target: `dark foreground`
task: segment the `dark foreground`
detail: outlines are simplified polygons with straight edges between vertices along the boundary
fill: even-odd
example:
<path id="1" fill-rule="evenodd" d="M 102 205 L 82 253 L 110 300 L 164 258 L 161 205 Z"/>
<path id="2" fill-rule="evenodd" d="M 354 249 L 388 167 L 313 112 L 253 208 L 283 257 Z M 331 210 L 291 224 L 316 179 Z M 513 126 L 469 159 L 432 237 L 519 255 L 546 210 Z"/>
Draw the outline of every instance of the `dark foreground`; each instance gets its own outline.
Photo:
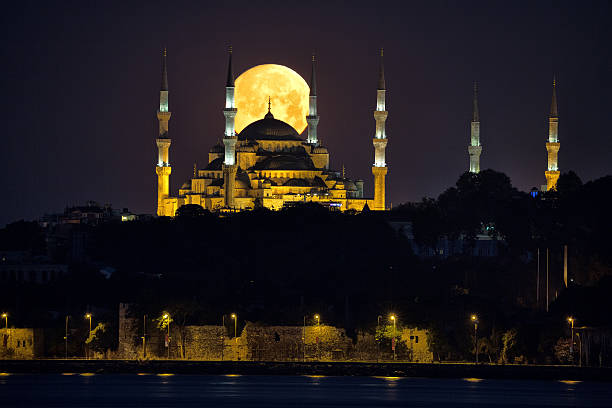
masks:
<path id="1" fill-rule="evenodd" d="M 531 380 L 569 380 L 592 381 L 612 381 L 612 368 L 603 368 L 563 366 L 444 364 L 341 362 L 261 362 L 239 361 L 201 361 L 159 360 L 144 361 L 128 360 L 0 360 L 0 372 L 28 374 L 61 373 L 135 374 L 140 373 L 161 374 L 165 373 L 201 375 L 221 375 L 230 374 L 253 375 L 315 375 L 338 376 L 383 376 L 406 377 L 448 378 L 466 378 Z"/>
<path id="2" fill-rule="evenodd" d="M 455 379 L 439 379 L 380 377 L 277 376 L 226 376 L 138 374 L 5 374 L 0 376 L 0 406 L 5 407 L 252 407 L 426 407 L 450 407 L 503 406 L 514 407 L 541 406 L 564 407 L 569 406 L 592 407 L 609 407 L 612 399 L 612 389 L 607 383 L 591 382 Z"/>

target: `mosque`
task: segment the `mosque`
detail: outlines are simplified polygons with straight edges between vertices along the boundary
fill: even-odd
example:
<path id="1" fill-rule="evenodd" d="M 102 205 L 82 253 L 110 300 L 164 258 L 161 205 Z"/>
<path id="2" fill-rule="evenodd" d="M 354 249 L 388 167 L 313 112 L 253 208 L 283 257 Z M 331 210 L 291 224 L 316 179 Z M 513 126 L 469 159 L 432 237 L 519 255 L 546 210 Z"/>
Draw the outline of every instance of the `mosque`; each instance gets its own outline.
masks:
<path id="1" fill-rule="evenodd" d="M 318 118 L 315 62 L 313 55 L 308 101 L 307 130 L 305 137 L 289 124 L 275 118 L 270 101 L 264 117 L 251 123 L 239 132 L 236 132 L 235 121 L 237 110 L 235 102 L 235 81 L 232 68 L 232 52 L 230 47 L 227 73 L 225 106 L 223 112 L 225 119 L 225 131 L 221 142 L 209 149 L 207 166 L 199 169 L 194 166 L 193 176 L 180 187 L 176 196 L 171 196 L 169 179 L 172 169 L 169 158 L 171 139 L 168 132 L 171 114 L 169 110 L 166 50 L 162 57 L 162 76 L 158 114 L 159 134 L 157 139 L 158 157 L 156 172 L 158 180 L 157 216 L 174 216 L 178 208 L 186 204 L 196 204 L 211 211 L 238 211 L 264 207 L 277 210 L 304 202 L 315 202 L 329 208 L 343 211 L 386 210 L 385 181 L 387 170 L 385 151 L 388 142 L 385 127 L 387 115 L 385 100 L 386 90 L 382 49 L 380 53 L 375 119 L 373 176 L 374 180 L 374 198 L 364 198 L 364 181 L 347 178 L 343 167 L 341 171 L 330 169 L 330 152 L 320 143 L 317 133 Z M 559 150 L 556 81 L 554 78 L 547 144 L 548 162 L 545 174 L 547 184 L 542 186 L 541 191 L 555 190 L 559 176 L 558 155 Z M 473 113 L 470 125 L 469 163 L 468 171 L 474 173 L 480 172 L 480 157 L 483 149 L 480 139 L 480 116 L 478 106 L 478 87 L 474 83 Z"/>
<path id="2" fill-rule="evenodd" d="M 203 168 L 194 167 L 193 177 L 180 186 L 177 196 L 171 196 L 169 180 L 172 169 L 169 158 L 171 139 L 168 132 L 171 114 L 168 103 L 168 88 L 166 54 L 165 49 L 162 58 L 162 76 L 159 109 L 157 113 L 159 124 L 159 135 L 157 139 L 158 157 L 156 172 L 158 180 L 157 216 L 174 216 L 178 208 L 186 204 L 196 204 L 211 211 L 238 211 L 264 207 L 277 210 L 303 202 L 315 202 L 331 209 L 341 210 L 385 210 L 385 179 L 387 172 L 385 153 L 387 142 L 385 123 L 387 116 L 385 101 L 386 92 L 382 51 L 381 49 L 376 108 L 374 115 L 376 126 L 373 141 L 375 156 L 372 170 L 375 185 L 373 198 L 364 198 L 364 181 L 347 178 L 343 167 L 341 171 L 330 169 L 330 154 L 327 148 L 320 143 L 317 134 L 318 121 L 315 59 L 313 55 L 308 101 L 307 130 L 305 137 L 289 124 L 274 117 L 274 110 L 269 100 L 267 114 L 262 118 L 251 123 L 238 133 L 235 127 L 235 119 L 237 112 L 235 101 L 235 81 L 232 68 L 232 52 L 230 47 L 225 94 L 225 131 L 221 142 L 215 145 L 208 151 L 208 165 Z"/>

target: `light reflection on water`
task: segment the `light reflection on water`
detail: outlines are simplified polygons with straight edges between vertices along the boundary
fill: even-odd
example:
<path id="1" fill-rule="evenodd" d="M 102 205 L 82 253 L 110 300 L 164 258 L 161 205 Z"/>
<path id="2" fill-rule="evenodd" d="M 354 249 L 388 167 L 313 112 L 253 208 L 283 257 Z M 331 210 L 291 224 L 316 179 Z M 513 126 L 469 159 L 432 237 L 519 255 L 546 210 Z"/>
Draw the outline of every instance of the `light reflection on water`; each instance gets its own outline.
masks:
<path id="1" fill-rule="evenodd" d="M 377 407 L 393 405 L 442 407 L 505 406 L 582 406 L 609 407 L 612 396 L 612 388 L 609 383 L 566 381 L 527 381 L 466 379 L 438 379 L 391 377 L 281 376 L 221 375 L 217 376 L 139 373 L 135 374 L 97 374 L 93 376 L 44 374 L 38 375 L 11 374 L 0 378 L 1 408 L 19 406 L 55 407 L 110 406 L 114 407 L 131 406 L 167 406 L 180 407 L 195 406 L 264 407 L 268 408 L 305 406 Z"/>

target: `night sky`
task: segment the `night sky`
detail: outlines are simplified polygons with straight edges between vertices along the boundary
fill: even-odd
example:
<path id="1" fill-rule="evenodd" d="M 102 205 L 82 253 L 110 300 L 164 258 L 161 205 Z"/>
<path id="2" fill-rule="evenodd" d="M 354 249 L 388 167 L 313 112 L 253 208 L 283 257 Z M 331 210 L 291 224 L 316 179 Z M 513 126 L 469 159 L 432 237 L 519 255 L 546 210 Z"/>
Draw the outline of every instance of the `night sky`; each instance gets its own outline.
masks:
<path id="1" fill-rule="evenodd" d="M 387 122 L 388 150 L 387 205 L 436 196 L 452 184 L 467 167 L 473 80 L 479 81 L 482 155 L 481 167 L 505 172 L 522 191 L 545 184 L 546 149 L 552 77 L 557 75 L 560 119 L 560 171 L 574 170 L 585 181 L 612 173 L 612 134 L 610 124 L 612 105 L 611 3 L 607 1 L 450 2 L 316 1 L 289 2 L 226 1 L 162 2 L 24 2 L 2 11 L 1 28 L 3 134 L 0 152 L 3 168 L 0 177 L 0 225 L 22 218 L 29 219 L 91 200 L 140 213 L 154 213 L 156 202 L 156 150 L 158 94 L 160 83 L 160 49 L 168 47 L 172 150 L 171 194 L 192 174 L 194 161 L 204 167 L 209 148 L 223 137 L 223 111 L 227 45 L 233 45 L 235 76 L 256 64 L 273 63 L 287 65 L 309 80 L 311 51 L 317 52 L 318 64 L 319 137 L 330 150 L 332 168 L 340 169 L 344 163 L 349 177 L 365 179 L 367 196 L 372 194 L 373 133 L 379 47 L 385 47 L 388 118 Z"/>

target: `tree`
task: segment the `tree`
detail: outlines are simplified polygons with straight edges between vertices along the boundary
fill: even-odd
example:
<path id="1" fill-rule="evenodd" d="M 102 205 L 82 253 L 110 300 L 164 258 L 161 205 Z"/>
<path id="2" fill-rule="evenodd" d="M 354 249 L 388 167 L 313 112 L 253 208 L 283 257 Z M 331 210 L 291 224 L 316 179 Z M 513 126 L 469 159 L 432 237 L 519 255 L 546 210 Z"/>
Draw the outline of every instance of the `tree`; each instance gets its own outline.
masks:
<path id="1" fill-rule="evenodd" d="M 176 212 L 175 216 L 179 218 L 196 218 L 205 216 L 211 213 L 200 205 L 196 204 L 185 204 L 178 208 Z"/>
<path id="2" fill-rule="evenodd" d="M 559 338 L 554 347 L 554 354 L 558 361 L 563 364 L 569 364 L 572 360 L 572 355 L 570 351 L 571 349 L 571 339 L 565 338 Z"/>
<path id="3" fill-rule="evenodd" d="M 157 323 L 157 327 L 161 330 L 167 330 L 168 324 L 174 324 L 176 332 L 178 333 L 178 346 L 180 358 L 186 358 L 185 349 L 185 328 L 189 321 L 200 309 L 199 305 L 194 300 L 189 300 L 185 301 L 179 301 L 168 306 L 159 318 L 156 319 Z M 170 343 L 170 338 L 168 340 Z"/>
<path id="4" fill-rule="evenodd" d="M 504 333 L 502 337 L 502 345 L 503 343 L 502 351 L 499 358 L 499 363 L 504 364 L 511 363 L 510 356 L 514 350 L 517 343 L 517 336 L 518 332 L 516 328 L 512 328 Z"/>
<path id="5" fill-rule="evenodd" d="M 113 326 L 109 323 L 104 323 L 100 322 L 89 334 L 89 335 L 85 342 L 89 347 L 90 349 L 95 351 L 99 353 L 106 353 L 110 349 L 114 348 L 115 343 L 116 339 L 116 332 Z"/>

